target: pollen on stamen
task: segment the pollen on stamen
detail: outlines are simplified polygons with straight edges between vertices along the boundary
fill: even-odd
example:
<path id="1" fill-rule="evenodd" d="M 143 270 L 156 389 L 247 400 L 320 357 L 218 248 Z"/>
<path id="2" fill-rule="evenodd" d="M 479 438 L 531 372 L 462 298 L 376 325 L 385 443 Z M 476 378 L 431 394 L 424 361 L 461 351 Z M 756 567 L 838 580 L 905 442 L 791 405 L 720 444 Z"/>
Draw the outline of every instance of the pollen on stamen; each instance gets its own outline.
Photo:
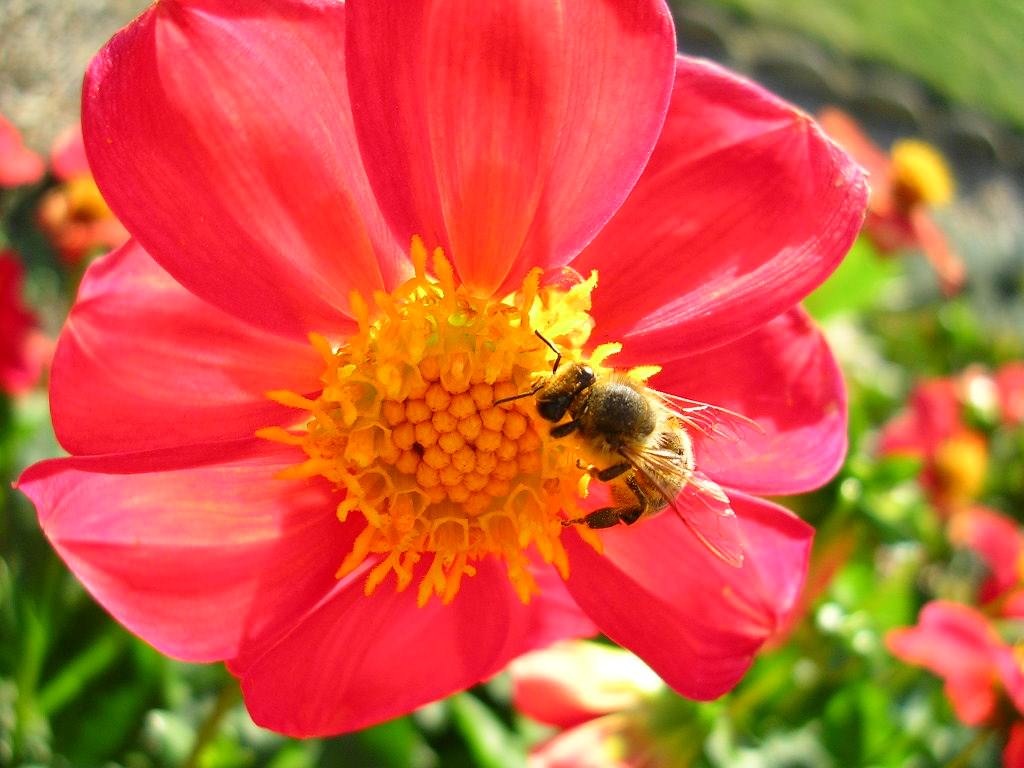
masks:
<path id="1" fill-rule="evenodd" d="M 415 275 L 389 294 L 377 293 L 371 303 L 357 293 L 349 301 L 359 331 L 335 344 L 314 333 L 309 339 L 324 361 L 321 393 L 315 397 L 280 390 L 267 394 L 274 401 L 305 412 L 307 421 L 299 428 L 270 427 L 256 432 L 261 438 L 301 447 L 308 458 L 281 474 L 290 477 L 324 476 L 344 494 L 337 511 L 342 522 L 359 513 L 363 527 L 335 574 L 340 579 L 372 560 L 363 587 L 370 595 L 394 574 L 395 589 L 402 590 L 415 583 L 420 606 L 436 596 L 446 603 L 454 599 L 464 579 L 473 577 L 484 557 L 502 561 L 515 592 L 526 603 L 537 590 L 530 568 L 538 558 L 568 576 L 568 558 L 561 541 L 563 516 L 577 517 L 577 488 L 581 474 L 569 443 L 549 438 L 550 424 L 538 419 L 532 398 L 496 402 L 527 391 L 539 376 L 549 374 L 553 354 L 534 331 L 555 342 L 566 360 L 581 360 L 580 349 L 593 325 L 588 312 L 597 274 L 565 288 L 543 287 L 540 269 L 529 272 L 520 290 L 502 298 L 478 297 L 456 282 L 454 270 L 439 248 L 432 253 L 432 278 L 427 272 L 427 249 L 417 236 L 410 251 Z M 595 365 L 617 349 L 617 345 L 604 345 L 596 351 Z M 585 539 L 600 545 L 587 531 Z"/>

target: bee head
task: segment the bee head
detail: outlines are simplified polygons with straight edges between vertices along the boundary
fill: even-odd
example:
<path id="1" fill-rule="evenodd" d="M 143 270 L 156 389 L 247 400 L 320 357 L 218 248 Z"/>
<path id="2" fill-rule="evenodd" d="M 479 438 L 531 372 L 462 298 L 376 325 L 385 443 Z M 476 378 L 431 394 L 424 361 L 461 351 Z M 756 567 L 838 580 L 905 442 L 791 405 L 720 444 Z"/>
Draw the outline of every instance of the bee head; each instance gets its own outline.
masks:
<path id="1" fill-rule="evenodd" d="M 593 369 L 589 366 L 581 363 L 573 363 L 552 376 L 550 380 L 541 388 L 536 397 L 538 414 L 543 418 L 553 422 L 560 421 L 578 397 L 592 386 L 596 379 Z"/>

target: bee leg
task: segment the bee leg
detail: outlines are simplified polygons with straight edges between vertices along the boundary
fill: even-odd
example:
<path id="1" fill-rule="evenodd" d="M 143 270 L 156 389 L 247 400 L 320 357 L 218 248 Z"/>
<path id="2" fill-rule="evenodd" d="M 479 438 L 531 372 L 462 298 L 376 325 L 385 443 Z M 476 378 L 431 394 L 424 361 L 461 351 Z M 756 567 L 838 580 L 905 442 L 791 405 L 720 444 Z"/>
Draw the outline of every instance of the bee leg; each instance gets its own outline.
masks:
<path id="1" fill-rule="evenodd" d="M 613 527 L 620 522 L 620 509 L 615 507 L 607 507 L 595 510 L 582 517 L 570 520 L 561 521 L 563 526 L 577 525 L 582 524 L 592 529 L 600 529 Z"/>
<path id="2" fill-rule="evenodd" d="M 633 466 L 629 462 L 624 462 L 602 469 L 598 469 L 595 465 L 589 464 L 584 464 L 581 460 L 577 460 L 577 468 L 584 470 L 591 476 L 603 482 L 608 482 L 622 475 Z"/>
<path id="3" fill-rule="evenodd" d="M 620 517 L 623 523 L 630 526 L 634 523 L 647 512 L 650 507 L 650 500 L 639 484 L 634 476 L 630 476 L 625 481 L 627 486 L 637 498 L 638 503 L 634 506 L 622 509 L 620 513 Z"/>
<path id="4" fill-rule="evenodd" d="M 561 522 L 563 526 L 583 524 L 592 529 L 610 528 L 620 523 L 631 525 L 643 516 L 650 506 L 650 502 L 647 496 L 633 477 L 629 477 L 625 483 L 637 498 L 637 503 L 633 505 L 601 508 L 593 511 L 582 517 Z M 626 465 L 627 469 L 631 465 Z"/>
<path id="5" fill-rule="evenodd" d="M 576 430 L 578 426 L 576 419 L 554 427 L 553 427 L 550 432 L 551 437 L 557 439 L 567 436 Z"/>

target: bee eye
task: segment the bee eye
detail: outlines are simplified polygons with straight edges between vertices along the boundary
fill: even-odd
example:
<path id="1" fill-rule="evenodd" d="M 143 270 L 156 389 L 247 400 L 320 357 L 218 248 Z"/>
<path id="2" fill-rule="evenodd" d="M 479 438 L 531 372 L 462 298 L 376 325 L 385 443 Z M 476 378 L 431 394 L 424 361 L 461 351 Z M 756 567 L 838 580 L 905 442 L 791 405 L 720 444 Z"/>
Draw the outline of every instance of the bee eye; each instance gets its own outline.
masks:
<path id="1" fill-rule="evenodd" d="M 579 378 L 581 387 L 589 386 L 595 382 L 596 376 L 592 368 L 588 366 L 581 366 Z"/>
<path id="2" fill-rule="evenodd" d="M 537 404 L 537 410 L 540 416 L 545 419 L 554 422 L 560 421 L 564 416 L 568 409 L 571 401 L 570 397 L 561 396 L 549 399 L 538 399 Z"/>

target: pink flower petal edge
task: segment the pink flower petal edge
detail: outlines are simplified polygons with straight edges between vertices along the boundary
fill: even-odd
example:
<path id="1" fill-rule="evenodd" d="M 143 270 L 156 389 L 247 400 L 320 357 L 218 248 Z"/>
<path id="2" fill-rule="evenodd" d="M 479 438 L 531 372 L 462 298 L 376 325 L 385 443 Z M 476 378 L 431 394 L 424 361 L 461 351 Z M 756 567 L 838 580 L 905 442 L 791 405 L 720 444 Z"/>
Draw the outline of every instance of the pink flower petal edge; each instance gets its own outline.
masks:
<path id="1" fill-rule="evenodd" d="M 110 41 L 90 65 L 83 90 L 83 129 L 86 149 L 97 183 L 115 213 L 151 256 L 190 291 L 220 308 L 274 332 L 302 337 L 310 330 L 342 333 L 354 327 L 347 317 L 350 291 L 357 289 L 368 297 L 374 289 L 390 288 L 407 274 L 406 243 L 395 244 L 381 218 L 367 181 L 354 134 L 345 77 L 345 5 L 333 1 L 285 2 L 264 5 L 257 14 L 246 0 L 166 0 L 151 7 Z"/>
<path id="2" fill-rule="evenodd" d="M 197 298 L 173 280 L 135 241 L 90 265 L 58 343 L 50 390 L 53 424 L 61 445 L 74 454 L 122 453 L 252 436 L 258 428 L 297 419 L 298 413 L 266 398 L 267 390 L 285 389 L 303 393 L 319 390 L 323 361 L 308 342 L 277 336 L 242 321 Z"/>
<path id="3" fill-rule="evenodd" d="M 710 62 L 677 57 L 675 85 L 663 130 L 650 161 L 629 197 L 604 229 L 571 265 L 583 275 L 596 268 L 600 276 L 592 310 L 597 324 L 592 342 L 623 341 L 623 361 L 641 363 L 660 362 L 711 348 L 744 335 L 796 304 L 834 270 L 853 242 L 863 222 L 868 190 L 862 169 L 825 136 L 809 116 L 752 83 Z"/>
<path id="4" fill-rule="evenodd" d="M 778 495 L 806 492 L 832 479 L 844 460 L 847 446 L 847 401 L 842 375 L 823 336 L 803 310 L 795 307 L 745 337 L 715 349 L 671 361 L 651 382 L 652 387 L 735 412 L 754 424 L 730 417 L 724 434 L 706 435 L 694 429 L 698 467 L 719 484 L 753 494 Z"/>
<path id="5" fill-rule="evenodd" d="M 630 528 L 622 526 L 603 532 L 604 555 L 600 555 L 576 536 L 565 537 L 571 564 L 568 586 L 572 596 L 608 637 L 641 657 L 671 686 L 686 697 L 711 700 L 730 690 L 749 667 L 759 647 L 784 625 L 794 609 L 805 579 L 813 529 L 780 506 L 735 492 L 729 496 L 740 520 L 745 552 L 744 566 L 735 569 L 711 554 L 670 510 Z"/>

